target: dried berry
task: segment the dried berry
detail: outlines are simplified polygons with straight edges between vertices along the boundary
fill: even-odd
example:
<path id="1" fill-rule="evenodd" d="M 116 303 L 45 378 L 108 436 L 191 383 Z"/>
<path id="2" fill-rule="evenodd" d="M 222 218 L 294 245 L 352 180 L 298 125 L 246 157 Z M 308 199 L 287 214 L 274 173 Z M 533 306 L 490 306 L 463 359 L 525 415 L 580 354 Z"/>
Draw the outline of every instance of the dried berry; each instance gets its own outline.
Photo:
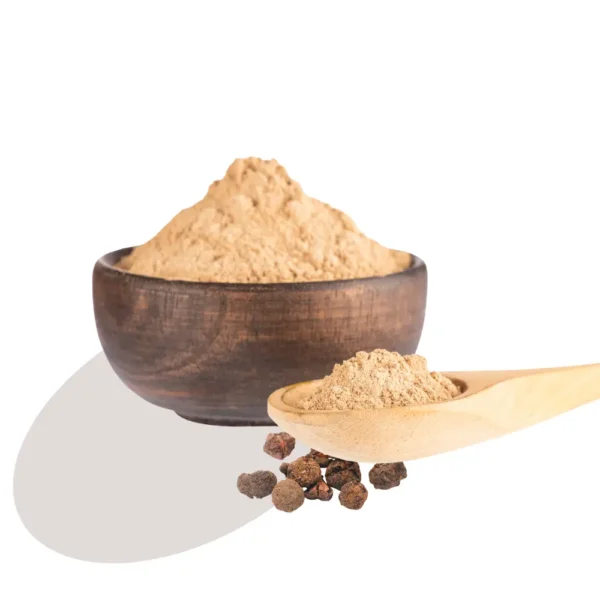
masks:
<path id="1" fill-rule="evenodd" d="M 326 469 L 325 478 L 330 486 L 339 490 L 347 483 L 352 482 L 361 482 L 361 474 L 359 465 L 355 462 L 340 460 L 333 460 Z"/>
<path id="2" fill-rule="evenodd" d="M 307 489 L 304 493 L 305 498 L 309 500 L 315 500 L 328 501 L 332 499 L 333 493 L 332 488 L 322 479 L 315 484 Z"/>
<path id="3" fill-rule="evenodd" d="M 318 451 L 313 449 L 311 450 L 307 457 L 314 459 L 318 463 L 321 468 L 326 468 L 332 460 L 329 456 Z"/>
<path id="4" fill-rule="evenodd" d="M 257 471 L 250 474 L 243 473 L 238 477 L 237 486 L 239 491 L 250 498 L 263 498 L 271 494 L 277 482 L 275 474 L 269 471 Z"/>
<path id="5" fill-rule="evenodd" d="M 407 473 L 406 468 L 403 462 L 398 462 L 396 463 L 378 463 L 373 466 L 369 473 L 369 479 L 372 485 L 377 489 L 387 490 L 397 486 L 399 486 L 401 480 L 407 478 Z"/>
<path id="6" fill-rule="evenodd" d="M 286 476 L 287 476 L 288 469 L 289 467 L 289 463 L 285 462 L 282 462 L 279 467 L 279 471 Z"/>
<path id="7" fill-rule="evenodd" d="M 368 496 L 368 492 L 366 488 L 362 483 L 354 482 L 349 482 L 344 485 L 341 490 L 339 496 L 340 503 L 345 507 L 354 510 L 362 508 Z"/>
<path id="8" fill-rule="evenodd" d="M 237 482 L 237 487 L 240 492 L 241 493 L 249 497 L 249 498 L 253 498 L 252 487 L 251 479 L 249 474 L 244 473 L 239 475 Z"/>
<path id="9" fill-rule="evenodd" d="M 295 447 L 295 438 L 284 432 L 275 434 L 271 433 L 267 436 L 263 449 L 266 453 L 274 458 L 281 460 L 291 454 Z"/>
<path id="10" fill-rule="evenodd" d="M 287 477 L 295 481 L 302 487 L 308 487 L 313 485 L 319 481 L 322 477 L 320 468 L 318 464 L 314 459 L 306 457 L 301 457 L 289 464 L 287 471 Z"/>
<path id="11" fill-rule="evenodd" d="M 295 481 L 288 478 L 277 483 L 272 492 L 272 500 L 275 507 L 279 510 L 286 512 L 292 512 L 301 506 L 304 501 L 304 494 L 301 486 Z"/>

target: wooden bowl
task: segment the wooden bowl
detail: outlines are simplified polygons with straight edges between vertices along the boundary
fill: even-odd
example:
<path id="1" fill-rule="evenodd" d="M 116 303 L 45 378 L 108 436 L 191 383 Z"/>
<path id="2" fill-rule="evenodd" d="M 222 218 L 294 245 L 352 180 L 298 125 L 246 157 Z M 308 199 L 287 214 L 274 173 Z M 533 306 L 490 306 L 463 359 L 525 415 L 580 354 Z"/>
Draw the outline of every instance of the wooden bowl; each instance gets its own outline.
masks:
<path id="1" fill-rule="evenodd" d="M 96 324 L 102 347 L 115 372 L 130 389 L 149 402 L 172 410 L 188 420 L 217 425 L 275 425 L 267 413 L 267 398 L 275 390 L 295 382 L 319 379 L 331 372 L 333 366 L 362 350 L 369 351 L 379 348 L 410 355 L 416 351 L 421 334 L 426 307 L 427 273 L 425 263 L 413 255 L 411 268 L 388 276 L 338 281 L 268 284 L 237 284 L 172 281 L 132 274 L 114 267 L 120 258 L 131 252 L 132 247 L 107 254 L 96 263 L 93 273 L 93 295 Z"/>

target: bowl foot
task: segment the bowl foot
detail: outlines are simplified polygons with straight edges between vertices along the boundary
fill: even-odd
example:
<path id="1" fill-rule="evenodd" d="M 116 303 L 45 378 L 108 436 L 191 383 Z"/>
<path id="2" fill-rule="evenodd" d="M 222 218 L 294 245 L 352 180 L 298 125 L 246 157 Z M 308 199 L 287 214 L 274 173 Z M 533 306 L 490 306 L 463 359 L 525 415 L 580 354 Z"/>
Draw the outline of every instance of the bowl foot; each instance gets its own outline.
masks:
<path id="1" fill-rule="evenodd" d="M 187 415 L 179 412 L 175 412 L 180 418 L 197 423 L 218 426 L 236 427 L 259 426 L 270 426 L 275 427 L 276 425 L 270 418 L 266 417 L 262 418 L 238 417 L 203 416 Z"/>

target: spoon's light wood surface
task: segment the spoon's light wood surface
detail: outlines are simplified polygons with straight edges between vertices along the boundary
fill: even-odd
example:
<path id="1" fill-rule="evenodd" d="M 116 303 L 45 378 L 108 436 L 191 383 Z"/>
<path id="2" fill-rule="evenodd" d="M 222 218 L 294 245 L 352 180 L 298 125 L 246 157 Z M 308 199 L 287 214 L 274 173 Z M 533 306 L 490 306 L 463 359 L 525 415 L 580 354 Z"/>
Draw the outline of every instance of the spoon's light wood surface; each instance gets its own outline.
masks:
<path id="1" fill-rule="evenodd" d="M 444 373 L 456 382 L 461 382 L 464 392 L 449 402 L 416 406 L 364 410 L 308 411 L 294 407 L 299 398 L 311 394 L 320 380 L 292 385 L 278 390 L 268 398 L 268 414 L 281 428 L 309 446 L 332 456 L 361 462 L 390 462 L 420 458 L 464 447 L 519 430 L 563 413 L 600 397 L 600 364 L 571 367 L 514 371 L 455 372 Z"/>

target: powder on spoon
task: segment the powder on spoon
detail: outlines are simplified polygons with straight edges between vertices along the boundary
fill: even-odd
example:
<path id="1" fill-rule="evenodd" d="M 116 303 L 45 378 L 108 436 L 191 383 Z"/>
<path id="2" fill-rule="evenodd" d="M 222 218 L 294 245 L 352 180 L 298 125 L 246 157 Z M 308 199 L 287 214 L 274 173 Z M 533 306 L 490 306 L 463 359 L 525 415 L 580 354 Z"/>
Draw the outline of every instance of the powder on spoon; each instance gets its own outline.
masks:
<path id="1" fill-rule="evenodd" d="M 179 213 L 152 239 L 135 249 L 118 263 L 117 267 L 137 274 L 161 278 L 209 282 L 252 283 L 266 283 L 350 279 L 373 276 L 381 276 L 407 269 L 412 261 L 409 254 L 385 248 L 360 232 L 352 220 L 342 212 L 304 194 L 299 184 L 291 179 L 285 169 L 274 160 L 251 158 L 234 160 L 223 179 L 212 184 L 203 200 Z"/>
<path id="2" fill-rule="evenodd" d="M 461 390 L 448 378 L 440 373 L 428 371 L 426 359 L 417 355 L 402 356 L 399 353 L 378 349 L 371 352 L 358 352 L 354 357 L 335 366 L 332 373 L 326 377 L 310 396 L 298 400 L 297 407 L 310 410 L 338 410 L 420 405 L 446 401 L 460 394 Z"/>

